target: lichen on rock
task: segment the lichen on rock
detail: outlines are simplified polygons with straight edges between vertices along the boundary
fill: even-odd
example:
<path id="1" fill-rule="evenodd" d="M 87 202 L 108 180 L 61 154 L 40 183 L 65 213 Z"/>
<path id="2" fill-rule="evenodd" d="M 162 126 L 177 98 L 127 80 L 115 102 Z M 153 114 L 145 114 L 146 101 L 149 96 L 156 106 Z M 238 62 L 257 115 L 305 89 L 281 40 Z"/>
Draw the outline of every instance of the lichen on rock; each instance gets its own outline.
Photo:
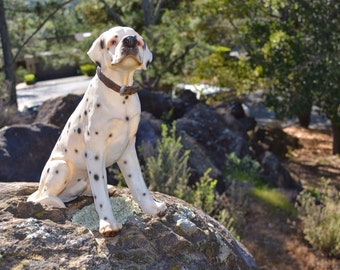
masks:
<path id="1" fill-rule="evenodd" d="M 127 197 L 111 197 L 110 200 L 113 214 L 116 219 L 118 223 L 123 225 L 126 221 L 128 217 L 132 216 L 134 214 L 140 213 L 141 211 L 138 205 L 134 201 Z M 74 214 L 71 221 L 90 230 L 99 230 L 99 217 L 95 209 L 95 204 L 90 205 L 86 206 Z"/>

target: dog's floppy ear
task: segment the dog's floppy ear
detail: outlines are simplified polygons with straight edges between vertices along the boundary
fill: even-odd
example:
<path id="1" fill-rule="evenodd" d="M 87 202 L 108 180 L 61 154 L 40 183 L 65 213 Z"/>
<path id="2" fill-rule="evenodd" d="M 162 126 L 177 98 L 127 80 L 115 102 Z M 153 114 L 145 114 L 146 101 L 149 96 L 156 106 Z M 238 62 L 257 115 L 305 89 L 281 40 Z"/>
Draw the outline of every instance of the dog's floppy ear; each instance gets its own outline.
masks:
<path id="1" fill-rule="evenodd" d="M 153 56 L 151 52 L 145 42 L 144 40 L 144 44 L 143 48 L 144 50 L 143 61 L 142 68 L 145 70 L 147 70 L 150 63 L 152 62 Z"/>
<path id="2" fill-rule="evenodd" d="M 89 49 L 87 53 L 91 60 L 99 66 L 101 66 L 102 62 L 102 56 L 103 58 L 102 50 L 104 49 L 105 45 L 105 41 L 103 36 L 102 35 L 96 39 L 93 43 L 90 49 Z"/>

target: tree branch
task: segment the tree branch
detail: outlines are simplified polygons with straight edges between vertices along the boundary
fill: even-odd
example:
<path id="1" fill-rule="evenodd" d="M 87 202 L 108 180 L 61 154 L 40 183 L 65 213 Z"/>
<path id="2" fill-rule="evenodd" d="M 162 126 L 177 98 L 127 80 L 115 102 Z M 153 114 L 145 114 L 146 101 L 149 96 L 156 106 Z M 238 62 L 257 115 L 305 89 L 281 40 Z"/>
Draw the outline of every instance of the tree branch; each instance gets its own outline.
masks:
<path id="1" fill-rule="evenodd" d="M 24 42 L 19 48 L 14 57 L 13 56 L 13 61 L 15 62 L 17 58 L 20 54 L 23 49 L 30 40 L 35 36 L 37 32 L 39 32 L 41 28 L 45 25 L 47 21 L 51 19 L 63 6 L 65 6 L 75 0 L 68 0 L 61 4 L 50 13 L 36 29 Z"/>
<path id="2" fill-rule="evenodd" d="M 100 0 L 108 10 L 109 15 L 111 15 L 115 21 L 116 21 L 118 25 L 125 25 L 120 16 L 115 11 L 105 0 Z"/>

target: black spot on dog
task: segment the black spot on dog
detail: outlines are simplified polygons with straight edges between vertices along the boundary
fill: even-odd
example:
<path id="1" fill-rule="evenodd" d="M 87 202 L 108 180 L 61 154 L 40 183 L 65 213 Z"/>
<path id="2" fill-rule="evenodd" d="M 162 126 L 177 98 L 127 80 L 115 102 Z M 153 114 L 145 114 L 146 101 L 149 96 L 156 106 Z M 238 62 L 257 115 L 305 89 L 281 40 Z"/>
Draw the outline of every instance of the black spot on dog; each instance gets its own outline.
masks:
<path id="1" fill-rule="evenodd" d="M 107 219 L 107 217 L 104 217 L 105 222 Z"/>
<path id="2" fill-rule="evenodd" d="M 127 161 L 125 160 L 122 162 L 125 164 L 127 164 Z"/>
<path id="3" fill-rule="evenodd" d="M 97 103 L 96 106 L 98 108 L 102 105 L 99 103 Z"/>
<path id="4" fill-rule="evenodd" d="M 99 179 L 99 178 L 98 174 L 96 174 L 95 173 L 94 178 L 97 182 Z"/>
<path id="5" fill-rule="evenodd" d="M 102 206 L 104 205 L 100 204 L 100 208 L 104 207 Z"/>
<path id="6" fill-rule="evenodd" d="M 104 45 L 104 41 L 102 38 L 100 41 L 100 45 L 101 49 L 104 49 L 105 43 Z"/>
<path id="7" fill-rule="evenodd" d="M 127 115 L 125 119 L 127 120 L 125 121 L 129 121 L 129 117 Z"/>
<path id="8" fill-rule="evenodd" d="M 78 128 L 77 131 L 78 134 L 81 134 L 81 128 Z"/>
<path id="9" fill-rule="evenodd" d="M 85 157 L 86 159 L 87 157 L 87 153 L 86 151 L 84 155 Z"/>
<path id="10" fill-rule="evenodd" d="M 126 101 L 129 97 L 130 96 L 125 96 Z"/>
<path id="11" fill-rule="evenodd" d="M 76 152 L 74 153 L 78 153 L 78 149 L 73 150 Z"/>
<path id="12" fill-rule="evenodd" d="M 131 178 L 133 176 L 130 174 L 128 174 L 128 177 Z"/>
<path id="13" fill-rule="evenodd" d="M 49 173 L 50 169 L 49 167 L 47 170 L 47 173 Z"/>
<path id="14" fill-rule="evenodd" d="M 109 136 L 110 139 L 112 137 L 112 133 L 110 133 Z"/>
<path id="15" fill-rule="evenodd" d="M 57 174 L 60 172 L 57 170 L 54 172 Z"/>
<path id="16" fill-rule="evenodd" d="M 126 103 L 124 99 L 123 104 L 125 104 Z"/>
<path id="17" fill-rule="evenodd" d="M 85 110 L 84 113 L 85 116 L 87 116 L 87 110 Z"/>
<path id="18" fill-rule="evenodd" d="M 95 201 L 97 198 L 97 196 L 95 194 L 94 197 Z"/>
<path id="19" fill-rule="evenodd" d="M 80 182 L 81 180 L 81 178 L 78 178 L 77 181 Z"/>
<path id="20" fill-rule="evenodd" d="M 143 196 L 146 196 L 146 193 L 143 193 Z"/>
<path id="21" fill-rule="evenodd" d="M 95 134 L 98 135 L 100 133 L 97 131 L 95 131 Z"/>
<path id="22" fill-rule="evenodd" d="M 67 149 L 65 148 L 64 152 L 65 150 L 65 153 L 67 153 Z"/>
<path id="23" fill-rule="evenodd" d="M 99 157 L 97 155 L 94 157 L 96 161 L 97 159 L 98 161 Z"/>

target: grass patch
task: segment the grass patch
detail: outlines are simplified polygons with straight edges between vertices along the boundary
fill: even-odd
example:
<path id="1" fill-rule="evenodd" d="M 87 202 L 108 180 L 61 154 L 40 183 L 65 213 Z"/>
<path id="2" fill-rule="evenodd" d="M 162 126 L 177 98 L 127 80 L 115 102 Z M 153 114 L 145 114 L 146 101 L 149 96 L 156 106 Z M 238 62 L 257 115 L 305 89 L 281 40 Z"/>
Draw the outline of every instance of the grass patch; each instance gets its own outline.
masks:
<path id="1" fill-rule="evenodd" d="M 295 209 L 293 205 L 283 194 L 276 190 L 271 188 L 265 187 L 255 187 L 254 189 L 253 187 L 251 194 L 257 198 L 264 202 L 273 209 L 277 209 L 284 212 L 284 213 L 289 215 L 295 213 Z"/>

